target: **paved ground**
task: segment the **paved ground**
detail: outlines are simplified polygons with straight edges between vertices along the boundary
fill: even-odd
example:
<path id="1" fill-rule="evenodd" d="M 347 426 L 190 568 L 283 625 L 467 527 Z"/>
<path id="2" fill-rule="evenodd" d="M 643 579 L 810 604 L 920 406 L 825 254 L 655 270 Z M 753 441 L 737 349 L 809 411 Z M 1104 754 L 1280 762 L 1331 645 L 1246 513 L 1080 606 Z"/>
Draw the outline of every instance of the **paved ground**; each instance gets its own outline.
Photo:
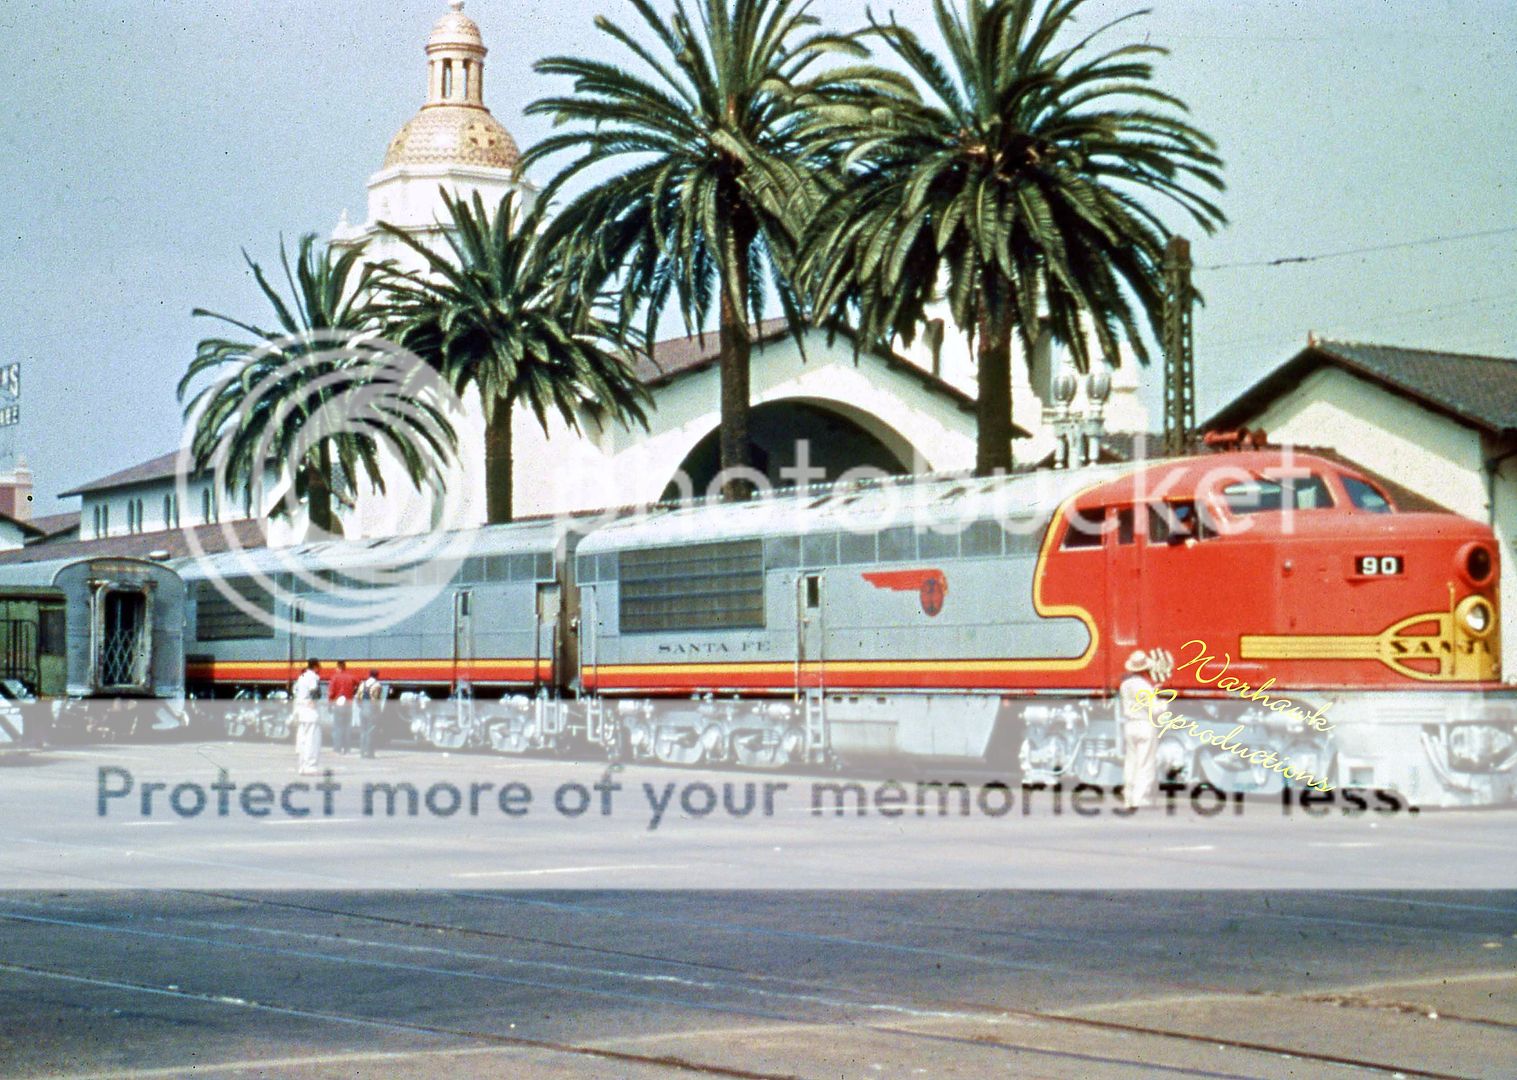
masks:
<path id="1" fill-rule="evenodd" d="M 0 821 L 4 827 L 3 861 L 56 875 L 44 887 L 0 892 L 0 1074 L 7 1076 L 367 1076 L 656 1077 L 686 1075 L 782 1077 L 1272 1077 L 1517 1075 L 1517 891 L 1271 890 L 657 890 L 661 851 L 588 846 L 584 830 L 554 821 L 505 869 L 485 858 L 495 825 L 417 824 L 415 833 L 369 837 L 362 821 L 292 824 L 230 822 L 211 833 L 183 821 L 114 817 L 52 833 L 4 797 L 82 783 L 80 769 L 111 760 L 144 776 L 150 762 L 169 778 L 211 758 L 274 775 L 284 747 L 190 747 L 78 750 L 0 769 Z M 536 790 L 585 770 L 582 765 L 397 755 L 376 765 L 419 777 L 527 776 Z M 1085 844 L 1080 857 L 1129 856 L 1046 813 L 1024 820 L 1027 865 L 1069 865 L 1058 843 Z M 438 886 L 420 892 L 345 887 L 399 860 L 424 863 Z M 1459 856 L 1478 860 L 1511 834 L 1516 813 L 1461 818 L 1478 826 Z M 299 865 L 295 888 L 243 888 L 231 881 L 272 853 L 270 864 Z M 153 890 L 108 888 L 144 862 L 201 876 Z M 857 861 L 889 850 L 848 837 L 798 856 Z M 715 826 L 688 839 L 680 858 L 697 858 L 720 844 Z M 977 847 L 964 834 L 943 835 L 944 857 L 967 862 Z M 627 771 L 623 783 L 664 782 L 665 771 Z M 1365 849 L 1338 846 L 1302 856 L 1344 858 Z M 800 814 L 783 826 L 792 839 L 811 819 Z"/>

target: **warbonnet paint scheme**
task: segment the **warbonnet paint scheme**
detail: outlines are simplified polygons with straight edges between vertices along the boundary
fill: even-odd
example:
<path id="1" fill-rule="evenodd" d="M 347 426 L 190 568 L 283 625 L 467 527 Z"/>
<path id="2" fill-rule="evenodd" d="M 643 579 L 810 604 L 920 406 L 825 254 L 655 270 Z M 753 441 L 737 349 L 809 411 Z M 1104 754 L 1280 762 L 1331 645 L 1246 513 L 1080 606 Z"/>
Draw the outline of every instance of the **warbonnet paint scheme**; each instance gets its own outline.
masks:
<path id="1" fill-rule="evenodd" d="M 1306 779 L 1398 791 L 1422 805 L 1508 801 L 1517 778 L 1517 697 L 1501 684 L 1497 545 L 1489 527 L 1447 513 L 1402 513 L 1371 478 L 1318 456 L 1261 450 L 988 478 L 922 478 L 786 491 L 740 504 L 712 502 L 659 507 L 581 522 L 528 522 L 477 529 L 469 557 L 456 567 L 414 566 L 401 587 L 418 590 L 417 610 L 386 631 L 353 636 L 311 624 L 309 612 L 363 599 L 345 584 L 344 568 L 393 564 L 390 541 L 312 545 L 296 551 L 237 553 L 175 563 L 186 584 L 184 653 L 190 687 L 201 697 L 255 697 L 285 687 L 307 655 L 341 656 L 403 689 L 454 698 L 415 730 L 440 746 L 481 744 L 505 751 L 548 750 L 587 740 L 637 758 L 766 766 L 841 758 L 989 760 L 1031 779 L 1117 783 L 1122 759 L 1114 695 L 1132 651 L 1162 648 L 1176 657 L 1171 710 L 1206 724 L 1210 741 L 1166 731 L 1159 756 L 1167 775 L 1239 791 L 1278 790 L 1282 774 L 1227 751 L 1220 736 L 1287 755 Z M 262 619 L 226 599 L 226 586 L 251 599 Z"/>

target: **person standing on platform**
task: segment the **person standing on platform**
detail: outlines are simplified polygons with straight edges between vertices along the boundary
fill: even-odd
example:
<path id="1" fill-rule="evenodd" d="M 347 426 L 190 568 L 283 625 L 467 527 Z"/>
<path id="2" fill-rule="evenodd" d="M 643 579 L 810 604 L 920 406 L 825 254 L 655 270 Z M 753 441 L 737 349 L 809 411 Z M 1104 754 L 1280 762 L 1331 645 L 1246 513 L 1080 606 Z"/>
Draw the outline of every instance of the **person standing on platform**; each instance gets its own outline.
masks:
<path id="1" fill-rule="evenodd" d="M 349 671 L 345 660 L 338 660 L 337 670 L 330 681 L 328 695 L 332 721 L 332 747 L 338 755 L 347 755 L 350 747 L 350 737 L 356 704 L 357 677 Z"/>
<path id="2" fill-rule="evenodd" d="M 320 662 L 316 659 L 309 659 L 305 670 L 295 681 L 292 694 L 293 702 L 293 714 L 298 770 L 301 775 L 317 775 L 321 742 L 320 726 L 317 706 L 320 696 Z"/>
<path id="3" fill-rule="evenodd" d="M 367 676 L 359 685 L 356 691 L 356 714 L 359 725 L 359 749 L 361 758 L 374 758 L 373 741 L 385 693 L 384 685 L 379 681 L 379 673 L 377 669 L 370 669 Z"/>
<path id="4" fill-rule="evenodd" d="M 1151 721 L 1151 707 L 1154 702 L 1153 694 L 1171 675 L 1173 660 L 1164 650 L 1157 648 L 1148 653 L 1134 651 L 1124 665 L 1127 675 L 1119 685 L 1119 692 L 1124 750 L 1123 759 L 1123 798 L 1125 806 L 1130 809 L 1153 805 L 1157 792 L 1157 761 L 1158 733 Z"/>

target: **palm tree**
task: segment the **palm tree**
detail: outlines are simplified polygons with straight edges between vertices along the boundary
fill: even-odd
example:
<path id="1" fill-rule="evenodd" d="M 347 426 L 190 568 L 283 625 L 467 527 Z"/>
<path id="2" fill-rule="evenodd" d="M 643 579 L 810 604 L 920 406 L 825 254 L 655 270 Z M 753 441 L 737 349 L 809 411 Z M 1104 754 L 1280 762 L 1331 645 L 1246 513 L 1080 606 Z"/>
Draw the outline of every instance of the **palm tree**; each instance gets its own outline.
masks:
<path id="1" fill-rule="evenodd" d="M 871 20 L 871 28 L 914 78 L 832 90 L 807 101 L 813 115 L 804 133 L 813 152 L 838 153 L 848 169 L 846 184 L 814 219 L 804 242 L 800 272 L 827 322 L 857 321 L 863 339 L 884 344 L 897 335 L 909 343 L 944 285 L 949 309 L 976 349 L 979 382 L 977 472 L 986 475 L 1011 466 L 1011 348 L 1014 338 L 1029 356 L 1045 309 L 1054 338 L 1070 347 L 1081 370 L 1089 366 L 1087 320 L 1104 355 L 1115 358 L 1122 339 L 1147 363 L 1144 329 L 1157 336 L 1163 322 L 1162 261 L 1169 230 L 1145 197 L 1156 196 L 1210 233 L 1226 218 L 1197 188 L 1223 189 L 1213 141 L 1186 121 L 1183 102 L 1153 86 L 1150 58 L 1165 51 L 1145 43 L 1098 49 L 1096 40 L 1131 16 L 1120 17 L 1088 34 L 1074 35 L 1072 25 L 1085 0 L 967 0 L 961 17 L 943 0 L 934 0 L 935 19 L 946 47 L 946 66 L 908 29 Z"/>
<path id="2" fill-rule="evenodd" d="M 578 293 L 568 267 L 542 236 L 542 202 L 524 214 L 514 194 L 504 197 L 492 218 L 477 191 L 469 204 L 442 191 L 451 224 L 446 232 L 452 259 L 433 251 L 403 230 L 382 221 L 379 226 L 423 257 L 428 272 L 405 273 L 390 267 L 381 276 L 382 303 L 400 341 L 441 371 L 460 393 L 472 385 L 481 395 L 486 420 L 485 445 L 487 516 L 491 523 L 511 521 L 513 484 L 512 416 L 518 403 L 526 403 L 547 432 L 549 411 L 554 409 L 571 429 L 578 429 L 582 409 L 623 421 L 647 422 L 642 408 L 650 398 L 621 352 L 617 329 Z"/>
<path id="3" fill-rule="evenodd" d="M 334 502 L 351 503 L 363 478 L 374 491 L 385 491 L 381 446 L 393 451 L 413 484 L 432 483 L 455 450 L 456 438 L 444 406 L 402 368 L 384 362 L 368 300 L 377 267 L 359 267 L 360 253 L 317 246 L 314 234 L 302 236 L 294 267 L 282 241 L 279 257 L 291 295 L 283 298 L 256 262 L 243 253 L 255 280 L 274 311 L 276 326 L 268 328 L 198 308 L 192 314 L 217 319 L 244 331 L 252 340 L 203 339 L 177 390 L 187 421 L 194 423 L 190 449 L 198 470 L 216 466 L 228 494 L 258 491 L 270 466 L 288 465 L 291 488 L 273 512 L 287 515 L 300 501 L 306 503 L 310 525 L 316 534 L 342 535 Z M 194 382 L 207 373 L 217 377 L 184 403 Z"/>
<path id="4" fill-rule="evenodd" d="M 644 24 L 642 38 L 601 16 L 595 24 L 628 54 L 624 65 L 555 55 L 536 63 L 537 72 L 574 78 L 574 96 L 538 99 L 526 111 L 574 127 L 548 138 L 525 154 L 524 165 L 570 149 L 581 152 L 543 190 L 546 202 L 584 171 L 612 166 L 620 170 L 567 204 L 551 231 L 570 240 L 568 250 L 588 279 L 622 274 L 620 326 L 627 327 L 639 305 L 646 310 L 645 339 L 651 342 L 658 318 L 674 295 L 689 333 L 702 331 L 718 290 L 721 401 L 720 464 L 724 471 L 751 464 L 748 431 L 751 318 L 761 319 L 767 268 L 785 313 L 798 336 L 801 315 L 789 283 L 796 234 L 815 196 L 818 171 L 794 139 L 797 94 L 823 88 L 846 73 L 807 75 L 808 69 L 829 51 L 864 53 L 849 39 L 812 31 L 818 21 L 805 13 L 810 0 L 679 0 L 666 23 L 648 0 L 630 0 Z M 746 493 L 747 483 L 735 479 L 724 488 L 729 497 Z"/>

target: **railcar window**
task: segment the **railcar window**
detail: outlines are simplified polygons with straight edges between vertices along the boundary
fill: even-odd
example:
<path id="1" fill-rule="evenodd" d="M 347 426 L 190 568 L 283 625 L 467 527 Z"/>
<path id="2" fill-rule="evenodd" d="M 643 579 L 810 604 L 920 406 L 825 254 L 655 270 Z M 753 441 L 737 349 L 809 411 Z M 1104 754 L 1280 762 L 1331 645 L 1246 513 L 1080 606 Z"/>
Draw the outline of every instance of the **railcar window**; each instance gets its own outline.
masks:
<path id="1" fill-rule="evenodd" d="M 960 538 L 957 532 L 940 532 L 925 528 L 918 534 L 918 545 L 920 557 L 924 559 L 935 558 L 957 558 L 960 553 Z"/>
<path id="2" fill-rule="evenodd" d="M 1117 510 L 1117 527 L 1118 543 L 1122 545 L 1132 545 L 1135 541 L 1135 509 L 1131 507 L 1122 507 Z"/>
<path id="3" fill-rule="evenodd" d="M 804 534 L 801 544 L 801 554 L 803 565 L 810 567 L 822 567 L 836 564 L 838 555 L 837 533 Z"/>
<path id="4" fill-rule="evenodd" d="M 1073 510 L 1060 547 L 1065 550 L 1095 548 L 1101 547 L 1105 513 L 1104 509 Z"/>
<path id="5" fill-rule="evenodd" d="M 622 632 L 706 629 L 762 629 L 764 625 L 763 545 L 759 539 L 698 544 L 624 552 L 620 558 L 619 621 Z"/>
<path id="6" fill-rule="evenodd" d="M 961 549 L 963 557 L 976 557 L 999 556 L 1003 551 L 1004 530 L 998 521 L 990 520 L 982 520 L 971 523 L 964 531 L 961 538 Z"/>
<path id="7" fill-rule="evenodd" d="M 918 558 L 917 547 L 917 532 L 913 526 L 898 526 L 880 531 L 878 538 L 879 558 L 881 562 L 900 561 L 912 561 Z"/>
<path id="8" fill-rule="evenodd" d="M 839 563 L 846 564 L 873 563 L 877 558 L 876 537 L 872 532 L 863 534 L 844 532 L 839 535 Z"/>
<path id="9" fill-rule="evenodd" d="M 768 539 L 764 543 L 764 555 L 766 567 L 770 569 L 781 569 L 797 567 L 800 563 L 800 538 L 796 536 L 785 536 Z"/>
<path id="10" fill-rule="evenodd" d="M 1221 493 L 1230 513 L 1241 514 L 1282 511 L 1286 509 L 1301 510 L 1329 508 L 1334 504 L 1329 491 L 1321 477 L 1315 474 L 1302 477 L 1289 477 L 1278 480 L 1255 478 L 1228 485 Z"/>
<path id="11" fill-rule="evenodd" d="M 1387 497 L 1375 486 L 1365 481 L 1345 475 L 1342 479 L 1351 502 L 1356 508 L 1374 513 L 1390 513 L 1394 510 Z"/>
<path id="12" fill-rule="evenodd" d="M 246 611 L 221 592 L 212 581 L 201 581 L 196 584 L 196 637 L 198 641 L 220 641 L 270 639 L 275 635 L 271 624 L 274 611 L 274 597 L 252 578 L 232 578 L 225 581 L 224 586 L 270 617 L 267 622 Z"/>
<path id="13" fill-rule="evenodd" d="M 38 652 L 43 655 L 60 656 L 66 654 L 66 629 L 65 612 L 63 608 L 43 608 L 39 611 Z"/>

